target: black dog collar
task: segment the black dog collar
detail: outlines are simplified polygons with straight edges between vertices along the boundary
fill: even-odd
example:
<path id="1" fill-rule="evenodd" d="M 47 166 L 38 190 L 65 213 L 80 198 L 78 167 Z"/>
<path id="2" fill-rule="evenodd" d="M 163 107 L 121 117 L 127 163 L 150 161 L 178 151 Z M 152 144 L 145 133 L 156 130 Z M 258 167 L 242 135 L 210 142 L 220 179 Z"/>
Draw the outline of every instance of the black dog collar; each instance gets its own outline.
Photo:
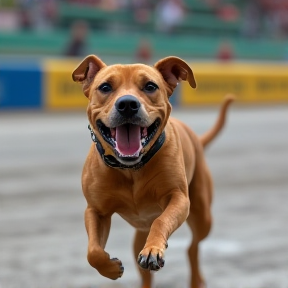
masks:
<path id="1" fill-rule="evenodd" d="M 89 131 L 90 129 L 91 137 L 92 141 L 95 142 L 95 145 L 101 157 L 107 166 L 114 168 L 128 169 L 132 169 L 137 170 L 143 167 L 156 153 L 162 146 L 165 140 L 165 132 L 163 131 L 155 142 L 147 153 L 142 157 L 141 161 L 133 165 L 126 165 L 119 162 L 114 156 L 110 155 L 105 155 L 105 150 L 91 128 L 89 124 L 88 126 Z"/>

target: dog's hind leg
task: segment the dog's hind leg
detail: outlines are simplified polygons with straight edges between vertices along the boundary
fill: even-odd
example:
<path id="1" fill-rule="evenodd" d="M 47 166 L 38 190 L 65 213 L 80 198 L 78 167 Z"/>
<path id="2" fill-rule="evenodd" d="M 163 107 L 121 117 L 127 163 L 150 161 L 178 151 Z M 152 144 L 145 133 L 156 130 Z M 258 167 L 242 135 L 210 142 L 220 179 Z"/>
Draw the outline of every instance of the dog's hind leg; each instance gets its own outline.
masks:
<path id="1" fill-rule="evenodd" d="M 192 230 L 193 234 L 193 239 L 191 244 L 188 250 L 188 255 L 190 263 L 191 269 L 191 288 L 202 288 L 206 287 L 205 282 L 202 276 L 200 271 L 198 255 L 199 243 L 202 240 L 208 235 L 210 229 L 211 223 L 211 221 L 207 219 L 203 219 L 201 215 L 202 220 L 198 219 L 199 215 L 195 216 L 190 214 L 187 220 L 188 225 L 189 225 Z"/>
<path id="2" fill-rule="evenodd" d="M 193 234 L 193 239 L 191 245 L 188 250 L 188 254 L 191 268 L 191 288 L 205 288 L 205 282 L 201 274 L 199 264 L 198 254 L 198 250 L 199 242 L 203 240 L 209 233 L 211 228 L 212 222 L 211 210 L 210 210 L 212 194 L 212 182 L 209 173 L 206 169 L 202 169 L 200 173 L 195 172 L 196 176 L 191 183 L 189 188 L 191 205 L 190 206 L 190 213 L 187 219 L 187 223 L 191 229 Z M 206 170 L 206 172 L 202 173 Z"/>
<path id="3" fill-rule="evenodd" d="M 137 259 L 140 252 L 143 248 L 146 242 L 147 236 L 148 238 L 149 231 L 144 231 L 136 230 L 134 240 L 134 256 L 137 263 Z M 149 270 L 145 270 L 143 269 L 138 265 L 137 265 L 141 276 L 142 284 L 141 288 L 151 288 L 152 286 L 152 275 Z"/>

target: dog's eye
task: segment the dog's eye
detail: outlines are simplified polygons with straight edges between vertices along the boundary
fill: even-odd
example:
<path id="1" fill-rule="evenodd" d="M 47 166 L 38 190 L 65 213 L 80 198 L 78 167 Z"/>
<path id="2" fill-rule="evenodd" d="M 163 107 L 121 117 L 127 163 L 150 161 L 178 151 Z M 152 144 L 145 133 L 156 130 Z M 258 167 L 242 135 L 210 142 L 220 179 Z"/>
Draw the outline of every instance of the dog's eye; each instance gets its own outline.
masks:
<path id="1" fill-rule="evenodd" d="M 152 93 L 153 92 L 159 88 L 156 84 L 150 81 L 149 82 L 148 81 L 144 87 L 143 91 L 148 93 Z"/>
<path id="2" fill-rule="evenodd" d="M 106 83 L 102 83 L 98 88 L 98 90 L 99 90 L 104 93 L 108 93 L 112 91 L 112 87 L 109 83 L 105 82 Z"/>

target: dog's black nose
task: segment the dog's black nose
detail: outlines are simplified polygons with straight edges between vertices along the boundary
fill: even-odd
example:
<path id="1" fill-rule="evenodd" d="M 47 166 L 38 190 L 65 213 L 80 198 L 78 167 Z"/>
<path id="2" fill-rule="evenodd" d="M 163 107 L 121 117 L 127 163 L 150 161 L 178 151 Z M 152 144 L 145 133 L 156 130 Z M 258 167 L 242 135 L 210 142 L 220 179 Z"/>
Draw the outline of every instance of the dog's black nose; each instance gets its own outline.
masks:
<path id="1" fill-rule="evenodd" d="M 117 110 L 121 115 L 126 117 L 130 117 L 136 114 L 138 111 L 140 107 L 140 103 L 137 98 L 131 95 L 126 95 L 121 97 L 116 101 L 115 106 Z"/>

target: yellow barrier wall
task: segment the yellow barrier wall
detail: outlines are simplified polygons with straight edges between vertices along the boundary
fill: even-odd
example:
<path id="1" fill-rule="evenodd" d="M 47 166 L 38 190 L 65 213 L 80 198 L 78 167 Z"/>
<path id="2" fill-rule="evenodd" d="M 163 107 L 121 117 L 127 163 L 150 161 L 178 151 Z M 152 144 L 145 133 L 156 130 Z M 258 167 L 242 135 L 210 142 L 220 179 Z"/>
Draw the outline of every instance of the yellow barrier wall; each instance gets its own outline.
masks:
<path id="1" fill-rule="evenodd" d="M 267 103 L 288 102 L 288 64 L 269 64 L 257 63 L 253 64 L 247 63 L 211 63 L 206 62 L 202 63 L 197 62 L 191 64 L 197 84 L 196 90 L 192 89 L 186 81 L 181 82 L 181 88 L 177 96 L 179 98 L 174 102 L 182 106 L 187 106 L 197 104 L 211 104 L 221 102 L 227 93 L 234 93 L 237 97 L 237 102 L 250 103 Z M 82 92 L 81 85 L 73 82 L 71 74 L 73 70 L 77 67 L 80 61 L 68 59 L 44 60 L 43 65 L 44 72 L 43 75 L 43 81 L 44 105 L 49 109 L 64 109 L 83 108 L 87 106 L 88 101 Z"/>
<path id="2" fill-rule="evenodd" d="M 55 109 L 59 108 L 64 109 L 83 108 L 87 106 L 88 102 L 87 98 L 83 95 L 81 84 L 73 82 L 72 77 L 72 73 L 79 63 L 79 61 L 58 59 L 56 60 L 45 60 L 43 63 L 44 74 L 43 79 L 43 90 L 46 108 L 51 109 Z"/>
<path id="3" fill-rule="evenodd" d="M 185 106 L 195 104 L 204 104 L 217 103 L 222 101 L 224 96 L 228 93 L 232 93 L 236 95 L 239 102 L 253 103 L 265 103 L 288 102 L 288 64 L 269 64 L 257 63 L 253 64 L 237 63 L 192 63 L 191 65 L 197 84 L 196 90 L 192 89 L 186 81 L 182 82 L 181 98 L 179 104 Z"/>

